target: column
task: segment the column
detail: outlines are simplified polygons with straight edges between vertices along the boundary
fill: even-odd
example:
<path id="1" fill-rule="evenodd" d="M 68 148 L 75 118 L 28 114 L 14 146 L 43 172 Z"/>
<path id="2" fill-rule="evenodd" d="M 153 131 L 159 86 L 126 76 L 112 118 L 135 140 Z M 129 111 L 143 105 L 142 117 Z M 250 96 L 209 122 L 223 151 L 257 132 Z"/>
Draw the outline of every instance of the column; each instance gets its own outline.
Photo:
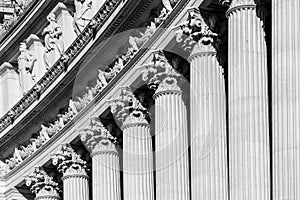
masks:
<path id="1" fill-rule="evenodd" d="M 62 28 L 64 44 L 64 48 L 65 50 L 73 43 L 77 36 L 76 35 L 73 24 L 74 22 L 74 20 L 69 10 L 63 3 L 59 2 L 56 6 L 52 11 L 52 13 L 54 13 L 56 17 L 57 22 Z"/>
<path id="2" fill-rule="evenodd" d="M 182 91 L 178 85 L 180 76 L 172 67 L 168 62 L 162 52 L 154 52 L 154 58 L 152 63 L 146 67 L 148 69 L 143 75 L 143 80 L 148 82 L 149 87 L 155 89 L 154 100 L 155 98 L 155 154 L 156 188 L 157 200 L 186 200 L 190 199 L 189 173 L 188 152 L 187 112 L 182 97 Z"/>
<path id="3" fill-rule="evenodd" d="M 52 156 L 52 161 L 53 165 L 57 166 L 58 171 L 63 174 L 62 180 L 63 182 L 63 200 L 89 200 L 89 186 L 88 182 L 89 178 L 87 174 L 87 165 L 86 161 L 82 160 L 80 156 L 72 149 L 70 145 L 66 143 L 67 144 L 62 144 L 61 150 Z"/>
<path id="4" fill-rule="evenodd" d="M 34 81 L 37 82 L 44 76 L 46 72 L 46 68 L 43 56 L 44 56 L 44 48 L 45 48 L 42 43 L 38 36 L 34 34 L 32 34 L 26 39 L 26 43 L 28 47 L 29 52 L 36 58 L 36 60 L 33 67 L 32 72 L 33 78 L 34 76 Z"/>
<path id="5" fill-rule="evenodd" d="M 115 118 L 120 124 L 123 131 L 123 163 L 124 185 L 124 200 L 154 200 L 153 158 L 152 139 L 151 139 L 149 123 L 145 118 L 148 114 L 146 109 L 134 95 L 130 89 L 131 88 L 121 89 L 121 96 L 111 102 L 111 110 Z"/>
<path id="6" fill-rule="evenodd" d="M 103 125 L 98 118 L 92 118 L 88 127 L 81 131 L 81 139 L 88 149 L 90 150 L 92 159 L 92 169 L 93 199 L 98 200 L 121 200 L 120 183 L 120 172 L 119 155 L 116 144 L 116 139 L 110 133 Z"/>
<path id="7" fill-rule="evenodd" d="M 177 41 L 181 43 L 184 49 L 189 52 L 190 72 L 191 77 L 190 82 L 191 96 L 190 100 L 191 106 L 190 112 L 191 126 L 191 193 L 192 199 L 223 200 L 228 199 L 227 156 L 226 132 L 225 81 L 222 68 L 217 60 L 216 51 L 214 47 L 214 40 L 219 36 L 212 32 L 202 17 L 198 9 L 193 8 L 187 11 L 189 18 L 180 25 L 181 29 L 177 31 Z M 192 37 L 196 34 L 200 36 L 197 39 Z"/>
<path id="8" fill-rule="evenodd" d="M 288 199 L 293 200 L 300 199 L 300 135 L 300 87 L 299 83 L 300 77 L 300 20 L 300 1 L 296 0 L 272 0 L 272 121 L 273 130 L 272 135 L 273 177 L 273 199 L 278 200 Z"/>
<path id="9" fill-rule="evenodd" d="M 35 200 L 60 200 L 58 184 L 52 180 L 54 179 L 48 175 L 47 174 L 41 167 L 38 167 L 33 170 L 35 171 L 25 178 L 26 182 L 26 185 L 31 187 L 30 188 L 31 192 L 35 194 L 36 195 Z"/>
<path id="10" fill-rule="evenodd" d="M 267 55 L 264 28 L 264 11 L 260 5 L 256 4 L 254 0 L 232 0 L 227 12 L 229 33 L 228 34 L 228 85 L 229 91 L 228 95 L 229 117 L 229 161 L 230 199 L 235 200 L 246 199 L 265 200 L 270 198 L 270 173 L 269 136 L 267 80 Z"/>
<path id="11" fill-rule="evenodd" d="M 21 93 L 19 77 L 17 72 L 13 66 L 9 63 L 5 62 L 0 67 L 0 116 L 4 115 L 14 104 L 18 102 L 18 101 L 21 97 Z"/>

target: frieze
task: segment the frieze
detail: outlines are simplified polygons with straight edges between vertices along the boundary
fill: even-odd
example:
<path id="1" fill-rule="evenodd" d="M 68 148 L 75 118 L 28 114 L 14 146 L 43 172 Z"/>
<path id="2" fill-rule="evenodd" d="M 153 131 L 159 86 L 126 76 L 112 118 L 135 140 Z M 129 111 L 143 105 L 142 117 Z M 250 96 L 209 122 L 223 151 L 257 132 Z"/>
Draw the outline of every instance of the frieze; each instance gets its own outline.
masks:
<path id="1" fill-rule="evenodd" d="M 69 106 L 67 112 L 63 114 L 59 114 L 56 121 L 53 123 L 51 123 L 47 126 L 41 124 L 41 130 L 38 137 L 30 139 L 31 143 L 26 147 L 22 148 L 21 151 L 27 151 L 32 153 L 25 154 L 28 156 L 23 157 L 22 161 L 19 161 L 14 158 L 14 156 L 6 159 L 5 168 L 6 169 L 5 173 L 7 173 L 18 165 L 28 157 L 32 155 L 35 151 L 48 141 L 51 137 L 60 131 L 67 123 L 73 119 L 75 115 L 92 101 L 98 93 L 102 91 L 107 85 L 124 67 L 124 62 L 127 63 L 131 59 L 132 59 L 137 52 L 133 52 L 131 47 L 129 48 L 126 54 L 123 55 L 118 58 L 112 68 L 109 69 L 108 72 L 100 70 L 98 75 L 97 84 L 92 87 L 86 87 L 86 93 L 82 97 L 78 97 L 74 100 L 70 99 Z M 33 89 L 36 93 L 27 93 L 28 98 L 22 98 L 20 102 L 21 102 L 19 109 L 26 109 L 45 89 L 47 85 L 44 81 L 40 84 L 36 85 Z M 102 138 L 101 141 L 103 148 L 105 145 L 105 149 L 115 148 L 116 143 L 116 139 L 109 132 L 97 138 Z M 55 68 L 56 64 L 50 70 L 54 69 L 51 74 L 49 70 L 49 72 L 42 78 L 52 82 L 56 73 L 61 73 L 64 68 L 66 61 L 59 60 L 58 63 L 61 63 L 60 68 Z M 10 118 L 4 118 L 6 123 L 0 123 L 0 131 L 3 125 L 12 123 L 15 118 L 15 114 L 11 109 L 10 113 Z M 139 116 L 144 116 L 145 112 L 141 110 L 137 110 L 137 111 L 133 113 L 132 118 L 136 120 L 141 119 Z M 92 149 L 93 142 L 92 141 L 96 138 L 92 137 L 93 140 L 89 139 L 87 141 L 88 146 Z M 82 141 L 85 141 L 88 134 L 81 134 Z M 91 133 L 90 129 L 85 129 L 85 133 Z M 80 35 L 78 39 L 84 37 L 84 35 Z M 93 20 L 90 24 L 94 24 Z M 64 59 L 67 61 L 69 57 Z M 144 113 L 141 115 L 141 111 Z M 71 48 L 73 44 L 68 50 Z M 30 148 L 29 150 L 26 148 Z"/>
<path id="2" fill-rule="evenodd" d="M 34 5 L 40 1 L 42 0 L 27 0 L 26 2 L 24 1 L 11 1 L 12 3 L 11 7 L 12 6 L 14 10 L 14 14 L 13 14 L 12 18 L 4 22 L 0 27 L 0 40 L 2 40 L 15 26 L 20 20 L 21 22 L 22 17 L 26 15 L 29 10 L 34 7 Z"/>
<path id="3" fill-rule="evenodd" d="M 66 65 L 68 65 L 85 45 L 92 39 L 94 32 L 100 28 L 100 25 L 104 23 L 106 18 L 111 14 L 111 11 L 115 9 L 121 2 L 121 0 L 107 0 L 94 17 L 93 19 L 93 23 L 89 24 L 83 31 L 76 39 L 73 43 L 65 52 L 63 59 L 62 56 L 36 84 L 37 86 L 41 88 L 40 91 L 36 91 L 35 87 L 31 88 L 15 106 L 5 115 L 0 119 L 0 132 L 10 125 L 13 121 L 9 115 L 9 112 L 15 112 L 14 119 L 18 117 L 36 100 L 38 100 L 38 98 L 65 69 Z M 92 27 L 89 26 L 92 25 Z"/>

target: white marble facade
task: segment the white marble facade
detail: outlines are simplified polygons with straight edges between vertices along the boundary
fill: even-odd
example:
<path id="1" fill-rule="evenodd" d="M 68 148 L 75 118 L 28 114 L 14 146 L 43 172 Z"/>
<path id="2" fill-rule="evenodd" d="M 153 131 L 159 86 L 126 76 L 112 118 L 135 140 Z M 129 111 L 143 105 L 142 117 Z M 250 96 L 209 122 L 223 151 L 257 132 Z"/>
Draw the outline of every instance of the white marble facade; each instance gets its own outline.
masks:
<path id="1" fill-rule="evenodd" d="M 51 9 L 44 8 L 47 4 L 43 2 L 32 8 L 34 14 L 40 15 L 39 9 L 45 9 L 43 24 L 38 24 L 39 28 L 30 30 L 28 26 L 18 27 L 30 32 L 26 36 L 10 34 L 7 40 L 18 44 L 11 46 L 0 39 L 0 49 L 10 49 L 12 53 L 1 52 L 0 81 L 0 139 L 0 153 L 0 195 L 0 200 L 90 200 L 202 200 L 300 200 L 300 90 L 299 86 L 300 74 L 300 0 L 157 0 L 143 4 L 128 0 L 67 0 L 53 4 Z M 76 82 L 70 76 L 78 66 L 91 66 L 98 69 L 84 72 L 87 77 L 96 70 L 92 80 L 83 78 L 78 81 L 87 84 L 71 96 L 64 83 L 55 89 L 63 92 L 56 96 L 52 92 L 55 85 L 67 79 Z M 142 23 L 144 28 L 128 32 L 123 42 L 111 40 L 100 43 L 103 31 L 117 32 L 127 26 L 141 26 Z M 31 5 L 29 1 L 16 1 L 14 5 L 25 14 Z M 35 124 L 27 116 L 37 117 L 40 111 L 48 115 Z M 148 17 L 141 17 L 136 9 L 149 9 Z M 111 63 L 102 62 L 103 52 L 107 53 Z M 30 12 L 24 19 L 32 23 Z M 167 52 L 170 47 L 176 54 Z M 133 19 L 126 19 L 128 12 Z M 26 130 L 35 130 L 31 134 Z M 25 139 L 17 136 L 23 134 Z"/>

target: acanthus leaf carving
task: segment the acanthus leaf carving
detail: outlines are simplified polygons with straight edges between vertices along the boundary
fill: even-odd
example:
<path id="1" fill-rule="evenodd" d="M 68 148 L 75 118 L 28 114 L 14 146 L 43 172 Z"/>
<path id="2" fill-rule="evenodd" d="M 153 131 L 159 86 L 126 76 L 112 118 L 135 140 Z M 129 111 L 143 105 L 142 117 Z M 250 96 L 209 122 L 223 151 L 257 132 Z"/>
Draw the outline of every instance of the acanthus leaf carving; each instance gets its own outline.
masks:
<path id="1" fill-rule="evenodd" d="M 54 182 L 52 177 L 51 177 L 40 167 L 36 167 L 33 172 L 33 173 L 26 177 L 25 176 L 26 185 L 31 188 L 30 189 L 32 193 L 36 194 L 36 197 L 43 196 L 53 196 L 59 198 L 59 194 L 58 194 L 60 190 L 58 186 L 58 183 Z"/>
<path id="2" fill-rule="evenodd" d="M 243 6 L 256 5 L 255 0 L 219 0 L 219 3 L 223 5 L 229 6 L 229 9 L 240 6 Z"/>
<path id="3" fill-rule="evenodd" d="M 80 138 L 81 140 L 87 148 L 88 149 L 93 153 L 93 152 L 106 151 L 114 151 L 116 150 L 117 142 L 116 137 L 112 136 L 112 135 L 109 131 L 102 123 L 99 118 L 90 118 L 90 123 L 88 127 L 81 130 L 80 131 Z"/>
<path id="4" fill-rule="evenodd" d="M 148 82 L 148 86 L 151 90 L 152 89 L 156 90 L 156 93 L 166 91 L 181 91 L 181 90 L 178 85 L 178 79 L 183 76 L 182 75 L 175 71 L 175 70 L 170 64 L 164 54 L 163 51 L 158 51 L 153 53 L 153 59 L 150 63 L 143 65 L 146 67 L 146 71 L 142 74 L 142 80 Z"/>
<path id="5" fill-rule="evenodd" d="M 87 162 L 82 159 L 80 155 L 76 153 L 68 143 L 64 143 L 61 147 L 61 150 L 56 153 L 52 156 L 52 164 L 56 166 L 57 166 L 58 171 L 64 174 L 64 175 L 73 174 L 81 174 L 86 175 L 87 167 Z"/>
<path id="6" fill-rule="evenodd" d="M 116 119 L 122 123 L 126 121 L 131 120 L 132 122 L 137 119 L 137 122 L 141 121 L 145 121 L 145 118 L 148 114 L 147 110 L 135 96 L 131 90 L 130 88 L 126 87 L 125 88 L 121 88 L 121 93 L 119 97 L 110 101 L 111 112 L 115 115 Z"/>
<path id="7" fill-rule="evenodd" d="M 194 8 L 189 11 L 187 20 L 181 23 L 179 27 L 181 28 L 176 32 L 176 38 L 177 42 L 182 43 L 183 41 L 183 49 L 187 51 L 192 51 L 194 46 L 197 44 L 201 51 L 215 51 L 213 44 L 215 39 L 218 35 L 210 30 L 210 28 L 201 15 L 199 10 L 196 8 Z"/>

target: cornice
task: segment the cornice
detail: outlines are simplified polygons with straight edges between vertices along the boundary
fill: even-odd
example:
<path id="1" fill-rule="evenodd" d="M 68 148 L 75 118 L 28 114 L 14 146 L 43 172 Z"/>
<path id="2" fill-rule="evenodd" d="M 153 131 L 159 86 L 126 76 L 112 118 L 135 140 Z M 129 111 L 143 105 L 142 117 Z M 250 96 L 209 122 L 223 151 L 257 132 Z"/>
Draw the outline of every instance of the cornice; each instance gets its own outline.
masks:
<path id="1" fill-rule="evenodd" d="M 86 27 L 82 33 L 65 52 L 63 56 L 57 61 L 41 79 L 36 85 L 37 87 L 33 87 L 13 108 L 0 119 L 0 133 L 6 128 L 14 122 L 16 118 L 20 116 L 32 103 L 39 99 L 39 96 L 47 90 L 50 86 L 60 75 L 66 71 L 66 66 L 70 64 L 77 56 L 87 44 L 89 42 L 93 39 L 93 35 L 94 33 L 93 29 L 100 29 L 101 25 L 105 23 L 109 17 L 122 1 L 123 0 L 107 0 L 105 4 L 100 9 L 98 13 L 97 13 L 88 27 Z M 112 12 L 107 13 L 106 9 L 108 9 Z M 13 115 L 9 115 L 9 112 L 13 113 Z"/>
<path id="2" fill-rule="evenodd" d="M 7 57 L 8 53 L 15 50 L 17 53 L 17 49 L 15 47 L 20 41 L 25 39 L 28 35 L 28 34 L 31 30 L 32 32 L 33 26 L 34 28 L 38 19 L 40 21 L 41 17 L 45 14 L 44 9 L 47 8 L 51 9 L 55 3 L 59 2 L 59 0 L 54 0 L 50 1 L 46 0 L 37 0 L 32 2 L 32 4 L 28 10 L 16 21 L 14 26 L 0 39 L 0 61 L 2 62 L 7 61 L 12 57 Z M 1 60 L 3 59 L 8 59 L 6 60 Z"/>
<path id="3" fill-rule="evenodd" d="M 54 145 L 57 141 L 63 137 L 67 137 L 69 142 L 73 138 L 77 136 L 77 133 L 70 131 L 74 131 L 78 126 L 86 121 L 86 117 L 88 117 L 99 110 L 99 106 L 102 110 L 104 104 L 103 101 L 104 98 L 110 95 L 113 89 L 118 86 L 123 77 L 127 77 L 131 71 L 142 58 L 147 52 L 151 51 L 151 48 L 146 49 L 141 47 L 141 50 L 137 53 L 133 59 L 129 61 L 123 70 L 110 82 L 106 88 L 96 96 L 94 101 L 88 105 L 71 121 L 58 133 L 51 138 L 45 145 L 37 150 L 33 155 L 29 157 L 22 163 L 15 168 L 8 174 L 5 177 L 6 180 L 12 178 L 17 171 L 19 172 L 22 168 L 35 160 L 40 159 L 41 154 L 47 149 L 51 148 L 55 148 Z M 182 0 L 174 9 L 173 11 L 167 19 L 148 41 L 144 45 L 149 47 L 155 44 L 159 37 L 163 34 L 167 27 L 172 25 L 172 23 L 182 10 L 183 8 L 188 2 Z M 69 137 L 70 133 L 75 136 Z M 138 70 L 134 72 L 140 73 Z M 66 132 L 70 132 L 67 135 Z M 129 81 L 134 81 L 133 79 Z M 110 105 L 106 105 L 107 107 Z"/>

